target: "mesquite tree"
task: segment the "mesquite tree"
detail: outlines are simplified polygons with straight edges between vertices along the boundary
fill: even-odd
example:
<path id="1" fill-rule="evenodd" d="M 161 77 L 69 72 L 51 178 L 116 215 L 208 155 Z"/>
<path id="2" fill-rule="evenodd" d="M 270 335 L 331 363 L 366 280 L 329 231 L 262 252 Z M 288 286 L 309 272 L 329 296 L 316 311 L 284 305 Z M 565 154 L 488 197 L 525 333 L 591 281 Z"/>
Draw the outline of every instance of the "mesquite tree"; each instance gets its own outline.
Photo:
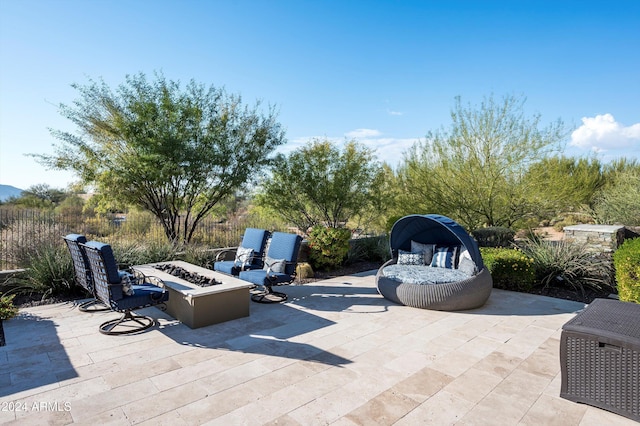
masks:
<path id="1" fill-rule="evenodd" d="M 83 184 L 92 186 L 105 198 L 121 204 L 135 205 L 149 211 L 161 220 L 166 236 L 173 242 L 189 242 L 199 222 L 213 207 L 238 190 L 270 161 L 269 157 L 276 147 L 284 143 L 284 133 L 272 107 L 266 114 L 259 112 L 260 103 L 252 107 L 243 106 L 241 98 L 214 87 L 206 88 L 192 80 L 183 89 L 179 82 L 167 80 L 162 74 L 155 74 L 154 81 L 148 81 L 143 73 L 131 76 L 114 91 L 103 81 L 90 80 L 86 85 L 72 84 L 81 96 L 70 105 L 60 105 L 60 112 L 77 126 L 77 133 L 52 130 L 52 134 L 61 141 L 53 155 L 33 155 L 50 168 L 75 171 Z"/>

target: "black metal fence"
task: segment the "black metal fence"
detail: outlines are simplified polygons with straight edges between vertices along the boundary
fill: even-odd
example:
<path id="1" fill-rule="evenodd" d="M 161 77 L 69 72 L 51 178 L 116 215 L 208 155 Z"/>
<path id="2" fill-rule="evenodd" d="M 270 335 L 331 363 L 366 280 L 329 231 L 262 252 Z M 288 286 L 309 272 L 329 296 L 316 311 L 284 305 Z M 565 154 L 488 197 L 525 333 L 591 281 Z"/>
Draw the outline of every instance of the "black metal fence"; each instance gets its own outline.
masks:
<path id="1" fill-rule="evenodd" d="M 64 215 L 50 211 L 0 208 L 0 270 L 20 268 L 29 255 L 36 253 L 39 247 L 48 244 L 63 244 L 62 236 L 71 233 L 85 234 L 88 239 L 94 239 L 114 244 L 125 242 L 168 242 L 167 238 L 158 219 L 147 213 L 134 212 L 127 215 L 86 215 L 80 214 Z M 274 229 L 274 224 L 257 223 L 250 218 L 243 218 L 222 222 L 212 218 L 205 218 L 200 223 L 190 243 L 211 248 L 237 246 L 246 227 L 258 227 L 271 230 L 286 230 L 284 229 Z"/>

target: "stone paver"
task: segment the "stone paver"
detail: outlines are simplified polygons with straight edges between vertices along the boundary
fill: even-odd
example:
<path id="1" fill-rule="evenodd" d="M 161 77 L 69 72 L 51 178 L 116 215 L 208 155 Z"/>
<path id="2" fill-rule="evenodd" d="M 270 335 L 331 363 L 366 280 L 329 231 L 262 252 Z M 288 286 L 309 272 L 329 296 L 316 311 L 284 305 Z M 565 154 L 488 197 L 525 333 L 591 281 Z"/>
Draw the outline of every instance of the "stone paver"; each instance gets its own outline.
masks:
<path id="1" fill-rule="evenodd" d="M 101 424 L 198 425 L 202 424 L 291 425 L 413 425 L 417 424 L 504 425 L 621 425 L 637 423 L 618 415 L 560 398 L 559 338 L 562 325 L 584 308 L 584 304 L 539 296 L 495 290 L 484 308 L 462 312 L 438 312 L 395 305 L 378 295 L 372 272 L 281 289 L 290 295 L 287 303 L 276 305 L 251 304 L 250 317 L 192 330 L 153 307 L 143 311 L 157 319 L 159 325 L 144 333 L 128 336 L 103 336 L 97 326 L 117 313 L 80 313 L 72 302 L 24 309 L 17 318 L 4 322 L 7 346 L 0 348 L 0 424 Z"/>

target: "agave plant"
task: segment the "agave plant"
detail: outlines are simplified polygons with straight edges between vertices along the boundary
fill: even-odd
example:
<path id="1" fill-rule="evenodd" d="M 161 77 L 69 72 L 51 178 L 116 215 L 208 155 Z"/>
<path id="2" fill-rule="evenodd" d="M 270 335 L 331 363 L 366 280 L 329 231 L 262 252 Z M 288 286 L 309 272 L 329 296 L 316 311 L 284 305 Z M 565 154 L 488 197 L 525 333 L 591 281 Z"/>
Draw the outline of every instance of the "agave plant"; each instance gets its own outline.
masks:
<path id="1" fill-rule="evenodd" d="M 565 241 L 549 241 L 538 238 L 530 238 L 520 247 L 525 255 L 533 259 L 533 265 L 538 280 L 545 287 L 553 286 L 560 287 L 569 287 L 575 290 L 579 290 L 584 294 L 586 286 L 599 290 L 612 287 L 613 266 L 611 260 L 605 256 L 595 254 L 589 251 L 586 246 Z"/>
<path id="2" fill-rule="evenodd" d="M 74 291 L 74 271 L 71 258 L 66 248 L 60 243 L 48 243 L 42 245 L 29 255 L 27 260 L 21 266 L 25 267 L 25 272 L 16 277 L 12 286 L 12 292 L 26 294 L 41 294 L 43 299 L 54 295 L 69 294 Z"/>
<path id="3" fill-rule="evenodd" d="M 178 247 L 168 242 L 158 242 L 152 241 L 148 242 L 130 241 L 112 243 L 115 258 L 122 268 L 134 265 L 158 262 L 172 260 L 176 258 L 178 251 Z"/>

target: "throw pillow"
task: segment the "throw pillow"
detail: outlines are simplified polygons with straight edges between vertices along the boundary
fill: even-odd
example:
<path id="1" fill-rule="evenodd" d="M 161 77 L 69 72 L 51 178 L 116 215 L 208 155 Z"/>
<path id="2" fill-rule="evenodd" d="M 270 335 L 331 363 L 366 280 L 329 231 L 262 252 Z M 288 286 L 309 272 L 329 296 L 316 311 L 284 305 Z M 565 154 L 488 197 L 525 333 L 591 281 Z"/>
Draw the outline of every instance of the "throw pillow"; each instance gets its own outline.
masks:
<path id="1" fill-rule="evenodd" d="M 467 248 L 463 246 L 461 246 L 459 254 L 459 259 L 456 268 L 469 275 L 474 275 L 478 272 L 475 263 L 472 259 L 470 254 Z"/>
<path id="2" fill-rule="evenodd" d="M 245 248 L 241 246 L 237 248 L 235 260 L 234 262 L 235 266 L 241 266 L 252 263 L 253 256 L 254 250 L 250 248 Z"/>
<path id="3" fill-rule="evenodd" d="M 430 265 L 432 260 L 433 255 L 435 248 L 435 244 L 425 244 L 417 242 L 412 240 L 411 243 L 411 252 L 422 252 L 424 255 L 424 259 L 423 264 Z"/>
<path id="4" fill-rule="evenodd" d="M 464 258 L 461 257 L 459 262 L 458 269 L 459 270 L 464 273 L 470 276 L 472 276 L 476 274 L 477 273 L 477 269 L 475 264 L 471 258 L 464 257 Z"/>
<path id="5" fill-rule="evenodd" d="M 447 268 L 452 269 L 454 268 L 458 247 L 456 246 L 447 246 L 443 247 L 437 247 L 432 259 L 431 266 L 434 267 Z"/>
<path id="6" fill-rule="evenodd" d="M 399 250 L 398 255 L 398 259 L 397 264 L 402 265 L 423 265 L 424 259 L 424 254 L 421 252 L 408 252 L 403 250 Z"/>
<path id="7" fill-rule="evenodd" d="M 129 276 L 130 275 L 123 275 L 121 281 L 122 289 L 122 293 L 127 296 L 132 296 L 134 295 L 134 291 L 131 280 Z"/>
<path id="8" fill-rule="evenodd" d="M 284 273 L 286 265 L 286 259 L 274 259 L 266 256 L 263 269 L 268 271 L 269 270 L 274 273 Z"/>

